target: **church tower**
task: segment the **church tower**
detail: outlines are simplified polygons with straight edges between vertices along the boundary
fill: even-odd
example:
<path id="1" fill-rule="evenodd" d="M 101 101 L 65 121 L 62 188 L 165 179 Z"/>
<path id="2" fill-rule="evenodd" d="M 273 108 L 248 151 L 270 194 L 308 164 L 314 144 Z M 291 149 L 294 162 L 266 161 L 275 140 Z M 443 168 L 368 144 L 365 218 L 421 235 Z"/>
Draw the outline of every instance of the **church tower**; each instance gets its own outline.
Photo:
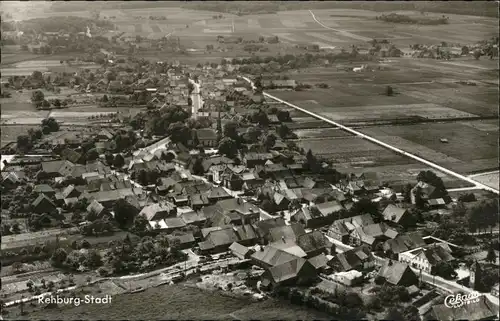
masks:
<path id="1" fill-rule="evenodd" d="M 479 281 L 482 276 L 482 268 L 479 262 L 476 260 L 471 266 L 470 270 L 470 274 L 469 287 L 475 290 L 478 290 Z"/>

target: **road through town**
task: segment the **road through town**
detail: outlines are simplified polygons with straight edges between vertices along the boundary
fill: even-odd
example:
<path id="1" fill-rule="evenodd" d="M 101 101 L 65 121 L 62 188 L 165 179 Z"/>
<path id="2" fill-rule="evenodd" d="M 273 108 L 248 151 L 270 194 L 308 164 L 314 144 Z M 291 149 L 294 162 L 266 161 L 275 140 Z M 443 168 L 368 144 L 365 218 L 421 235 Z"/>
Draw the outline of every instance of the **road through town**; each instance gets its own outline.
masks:
<path id="1" fill-rule="evenodd" d="M 490 191 L 496 194 L 500 194 L 498 190 L 478 182 L 471 178 L 452 171 L 428 160 L 405 151 L 367 135 L 320 115 L 298 106 L 292 104 L 279 98 L 267 93 L 263 93 L 265 97 L 272 99 L 293 108 L 298 110 L 315 118 L 322 120 L 343 130 L 351 133 L 357 136 L 372 142 L 376 144 L 413 159 L 451 176 L 455 177 L 473 184 L 478 188 Z M 241 78 L 250 83 L 255 90 L 254 84 L 248 77 L 241 76 Z"/>

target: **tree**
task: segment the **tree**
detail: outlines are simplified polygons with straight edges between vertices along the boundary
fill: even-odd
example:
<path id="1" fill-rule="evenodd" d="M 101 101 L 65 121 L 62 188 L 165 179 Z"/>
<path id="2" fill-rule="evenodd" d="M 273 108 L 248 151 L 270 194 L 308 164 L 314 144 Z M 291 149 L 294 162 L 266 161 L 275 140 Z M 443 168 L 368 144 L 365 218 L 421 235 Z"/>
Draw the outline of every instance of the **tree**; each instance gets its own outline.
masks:
<path id="1" fill-rule="evenodd" d="M 386 89 L 386 95 L 388 96 L 392 96 L 393 94 L 393 88 L 391 86 L 387 86 Z"/>
<path id="2" fill-rule="evenodd" d="M 122 168 L 125 164 L 125 162 L 124 157 L 120 154 L 116 154 L 113 162 L 114 166 L 118 168 Z"/>
<path id="3" fill-rule="evenodd" d="M 42 72 L 38 71 L 33 71 L 32 75 L 30 76 L 33 78 L 37 80 L 39 80 L 43 79 L 43 75 Z"/>
<path id="4" fill-rule="evenodd" d="M 190 140 L 191 136 L 191 129 L 189 128 L 183 123 L 181 121 L 170 124 L 167 131 L 170 136 L 171 141 L 174 143 L 181 143 L 185 145 L 187 145 L 188 140 Z"/>
<path id="5" fill-rule="evenodd" d="M 376 276 L 374 280 L 375 284 L 380 285 L 381 285 L 385 284 L 386 280 L 384 277 L 380 276 Z"/>
<path id="6" fill-rule="evenodd" d="M 385 320 L 400 321 L 407 321 L 402 311 L 400 311 L 400 309 L 393 307 L 388 312 L 385 318 L 384 318 Z"/>
<path id="7" fill-rule="evenodd" d="M 467 46 L 463 46 L 461 49 L 461 55 L 468 55 L 469 53 L 469 48 Z"/>
<path id="8" fill-rule="evenodd" d="M 497 256 L 494 249 L 492 245 L 491 244 L 488 250 L 487 255 L 485 259 L 485 261 L 492 263 L 495 263 L 497 259 Z"/>
<path id="9" fill-rule="evenodd" d="M 131 227 L 131 232 L 138 235 L 142 235 L 146 232 L 148 231 L 149 222 L 148 221 L 144 216 L 140 215 L 135 217 L 132 228 Z"/>
<path id="10" fill-rule="evenodd" d="M 113 154 L 110 152 L 106 152 L 105 154 L 105 158 L 106 164 L 111 165 L 113 164 L 114 158 Z"/>
<path id="11" fill-rule="evenodd" d="M 67 254 L 65 250 L 61 248 L 57 248 L 59 249 L 56 249 L 51 258 L 52 264 L 56 267 L 62 267 L 67 257 Z"/>
<path id="12" fill-rule="evenodd" d="M 58 123 L 53 117 L 49 117 L 42 120 L 41 124 L 42 126 L 42 128 L 46 126 L 49 128 L 50 132 L 55 132 L 59 131 L 60 127 Z"/>
<path id="13" fill-rule="evenodd" d="M 293 132 L 289 129 L 287 125 L 283 124 L 282 123 L 279 127 L 278 125 L 277 131 L 281 139 L 287 139 Z"/>
<path id="14" fill-rule="evenodd" d="M 411 203 L 411 193 L 412 185 L 408 183 L 403 187 L 403 191 L 402 192 L 403 198 L 405 203 Z"/>
<path id="15" fill-rule="evenodd" d="M 276 140 L 276 136 L 273 134 L 267 134 L 264 138 L 262 142 L 263 146 L 268 150 L 275 146 Z"/>
<path id="16" fill-rule="evenodd" d="M 38 104 L 44 101 L 45 98 L 43 92 L 39 90 L 37 90 L 32 93 L 31 100 L 33 103 Z"/>
<path id="17" fill-rule="evenodd" d="M 193 165 L 193 174 L 196 175 L 202 176 L 204 174 L 205 170 L 203 166 L 203 159 L 200 157 L 196 159 Z"/>
<path id="18" fill-rule="evenodd" d="M 29 136 L 25 135 L 21 135 L 17 137 L 17 146 L 20 150 L 27 151 L 32 147 L 31 141 Z"/>
<path id="19" fill-rule="evenodd" d="M 453 267 L 450 263 L 446 262 L 439 262 L 437 265 L 433 266 L 431 270 L 431 274 L 439 276 L 449 280 L 454 279 L 457 275 Z"/>
<path id="20" fill-rule="evenodd" d="M 120 228 L 124 228 L 129 226 L 133 223 L 135 215 L 136 212 L 132 206 L 123 199 L 119 199 L 113 206 L 114 216 L 114 218 Z"/>
<path id="21" fill-rule="evenodd" d="M 218 147 L 219 153 L 225 155 L 230 158 L 232 158 L 236 157 L 237 153 L 238 153 L 237 146 L 235 141 L 228 137 L 224 137 L 220 142 Z"/>
<path id="22" fill-rule="evenodd" d="M 477 51 L 474 51 L 473 55 L 476 60 L 480 60 L 479 59 L 481 56 L 481 52 L 479 50 L 475 50 Z"/>
<path id="23" fill-rule="evenodd" d="M 99 154 L 95 148 L 91 148 L 86 154 L 86 158 L 88 161 L 92 161 L 98 159 L 99 155 Z"/>
<path id="24" fill-rule="evenodd" d="M 290 115 L 289 111 L 285 110 L 279 110 L 277 113 L 277 117 L 280 122 L 291 122 L 292 120 L 290 116 Z"/>
<path id="25" fill-rule="evenodd" d="M 103 96 L 101 101 L 104 102 L 108 102 L 109 100 L 107 95 L 106 94 L 104 95 Z"/>
<path id="26" fill-rule="evenodd" d="M 428 170 L 429 171 L 421 171 L 417 176 L 417 181 L 420 181 L 431 185 L 435 187 L 436 189 L 436 193 L 440 193 L 440 196 L 444 196 L 447 195 L 447 191 L 442 179 L 438 176 L 432 171 Z"/>
<path id="27" fill-rule="evenodd" d="M 232 139 L 233 140 L 237 141 L 239 137 L 238 132 L 238 130 L 237 130 L 239 126 L 237 122 L 231 121 L 224 125 L 223 133 L 224 137 L 227 137 Z"/>
<path id="28" fill-rule="evenodd" d="M 257 143 L 262 133 L 262 132 L 259 127 L 253 126 L 252 126 L 248 128 L 246 133 L 250 143 Z"/>
<path id="29" fill-rule="evenodd" d="M 416 307 L 412 305 L 409 305 L 404 308 L 403 313 L 405 320 L 416 321 L 421 321 L 421 319 L 419 311 Z"/>

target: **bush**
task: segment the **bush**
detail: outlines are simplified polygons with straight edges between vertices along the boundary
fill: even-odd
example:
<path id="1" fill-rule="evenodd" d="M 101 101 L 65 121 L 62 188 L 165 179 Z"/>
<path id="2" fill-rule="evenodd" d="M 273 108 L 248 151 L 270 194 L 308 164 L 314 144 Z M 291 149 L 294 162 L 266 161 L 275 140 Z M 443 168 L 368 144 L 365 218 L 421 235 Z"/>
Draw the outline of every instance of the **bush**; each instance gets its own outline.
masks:
<path id="1" fill-rule="evenodd" d="M 376 276 L 374 280 L 375 284 L 380 285 L 381 285 L 385 284 L 386 280 L 385 278 L 381 276 Z"/>

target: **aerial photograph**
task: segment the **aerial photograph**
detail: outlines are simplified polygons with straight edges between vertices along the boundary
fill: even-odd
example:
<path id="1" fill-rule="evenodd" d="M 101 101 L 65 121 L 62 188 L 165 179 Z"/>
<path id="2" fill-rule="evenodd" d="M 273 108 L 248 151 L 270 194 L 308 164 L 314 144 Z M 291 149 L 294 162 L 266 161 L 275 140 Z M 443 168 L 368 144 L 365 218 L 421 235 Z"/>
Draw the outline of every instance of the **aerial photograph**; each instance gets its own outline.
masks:
<path id="1" fill-rule="evenodd" d="M 0 50 L 1 258 L 1 320 L 386 320 L 409 321 L 451 320 L 499 320 L 499 1 L 2 1 Z"/>

